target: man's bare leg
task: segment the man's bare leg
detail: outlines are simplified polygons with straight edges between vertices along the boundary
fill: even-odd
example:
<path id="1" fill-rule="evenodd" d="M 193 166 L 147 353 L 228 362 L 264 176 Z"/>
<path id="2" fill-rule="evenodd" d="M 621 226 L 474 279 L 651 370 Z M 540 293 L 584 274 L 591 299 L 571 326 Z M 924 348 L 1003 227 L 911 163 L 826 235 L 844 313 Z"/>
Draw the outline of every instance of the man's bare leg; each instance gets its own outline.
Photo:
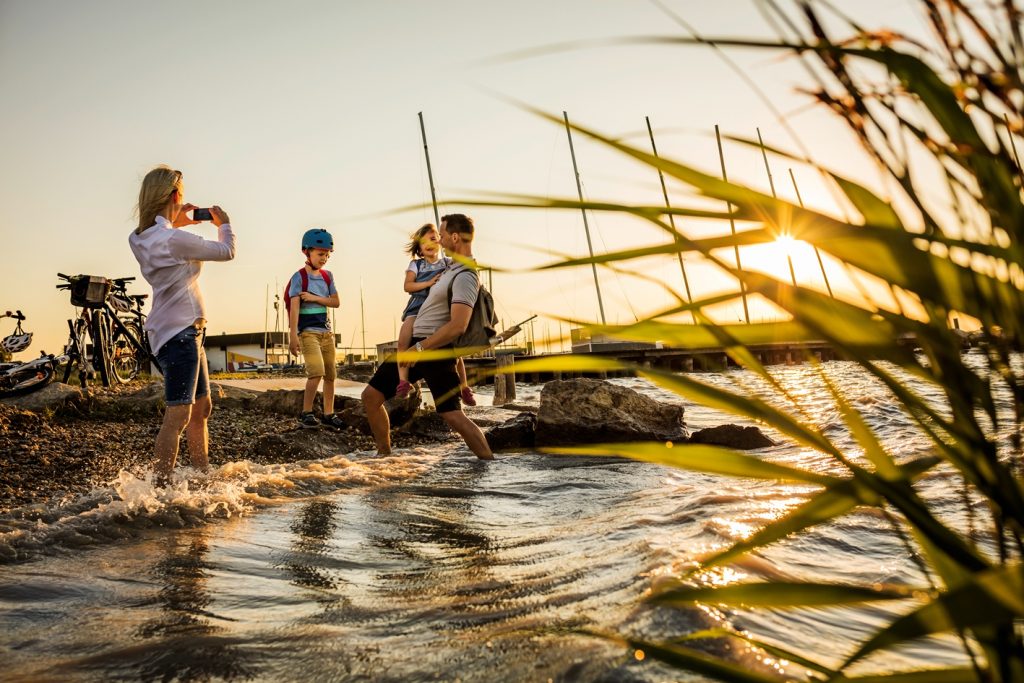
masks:
<path id="1" fill-rule="evenodd" d="M 391 455 L 390 424 L 388 413 L 384 406 L 385 398 L 384 394 L 378 390 L 368 385 L 362 393 L 363 404 L 379 455 Z"/>
<path id="2" fill-rule="evenodd" d="M 447 424 L 460 434 L 470 449 L 480 460 L 493 460 L 494 456 L 481 429 L 461 410 L 446 411 L 440 414 Z"/>

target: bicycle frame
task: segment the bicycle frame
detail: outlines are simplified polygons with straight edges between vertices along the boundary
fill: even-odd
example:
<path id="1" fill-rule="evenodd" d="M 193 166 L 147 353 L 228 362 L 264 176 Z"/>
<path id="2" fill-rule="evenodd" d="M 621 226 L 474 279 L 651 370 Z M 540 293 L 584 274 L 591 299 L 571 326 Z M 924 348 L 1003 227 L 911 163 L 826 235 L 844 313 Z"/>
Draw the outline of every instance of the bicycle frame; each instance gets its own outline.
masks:
<path id="1" fill-rule="evenodd" d="M 110 281 L 117 287 L 117 292 L 131 299 L 134 305 L 128 313 L 134 318 L 142 335 L 141 339 L 125 324 L 118 312 L 111 305 L 108 296 L 101 306 L 93 308 L 83 308 L 76 318 L 68 320 L 70 336 L 66 353 L 71 358 L 65 370 L 64 382 L 69 381 L 73 362 L 79 366 L 81 385 L 85 386 L 88 369 L 84 361 L 91 361 L 91 369 L 98 370 L 103 386 L 110 387 L 111 359 L 113 338 L 119 333 L 141 358 L 145 359 L 160 371 L 160 364 L 145 342 L 144 319 L 139 298 L 126 293 L 126 283 L 135 278 L 118 278 Z M 92 340 L 92 358 L 87 357 L 85 339 L 87 334 Z M 58 273 L 59 277 L 70 283 L 71 277 Z M 71 284 L 60 284 L 58 289 L 67 289 Z"/>

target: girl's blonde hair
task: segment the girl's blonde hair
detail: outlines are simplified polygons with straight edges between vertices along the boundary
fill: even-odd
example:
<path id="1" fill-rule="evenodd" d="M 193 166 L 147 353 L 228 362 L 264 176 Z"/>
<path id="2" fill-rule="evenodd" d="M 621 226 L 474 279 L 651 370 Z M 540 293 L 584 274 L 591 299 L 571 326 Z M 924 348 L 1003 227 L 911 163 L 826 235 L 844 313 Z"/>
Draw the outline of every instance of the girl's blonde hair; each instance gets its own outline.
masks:
<path id="1" fill-rule="evenodd" d="M 430 223 L 426 223 L 412 234 L 411 239 L 406 248 L 407 253 L 414 257 L 423 257 L 422 246 L 422 239 L 431 231 L 436 231 L 436 227 Z"/>
<path id="2" fill-rule="evenodd" d="M 156 216 L 165 210 L 173 192 L 181 189 L 182 181 L 182 173 L 165 165 L 161 165 L 149 171 L 142 181 L 137 207 L 139 219 L 139 224 L 135 232 L 139 234 L 156 223 Z"/>

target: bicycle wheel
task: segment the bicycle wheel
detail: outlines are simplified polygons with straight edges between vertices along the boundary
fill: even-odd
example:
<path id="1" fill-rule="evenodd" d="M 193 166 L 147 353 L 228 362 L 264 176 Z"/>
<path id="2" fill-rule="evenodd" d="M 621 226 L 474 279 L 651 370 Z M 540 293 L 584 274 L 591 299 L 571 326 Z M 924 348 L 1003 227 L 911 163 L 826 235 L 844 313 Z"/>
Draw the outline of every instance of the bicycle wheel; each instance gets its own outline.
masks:
<path id="1" fill-rule="evenodd" d="M 0 384 L 0 398 L 13 397 L 28 394 L 43 388 L 51 382 L 54 376 L 54 370 L 49 364 L 44 366 L 24 370 L 20 372 L 16 371 L 11 375 L 3 378 Z"/>
<path id="2" fill-rule="evenodd" d="M 126 383 L 136 378 L 141 370 L 142 360 L 140 352 L 124 332 L 115 326 L 111 331 L 110 340 L 110 351 L 109 356 L 112 375 L 115 380 L 120 383 Z M 142 334 L 136 323 L 129 320 L 121 320 L 122 323 L 135 340 L 142 340 Z"/>

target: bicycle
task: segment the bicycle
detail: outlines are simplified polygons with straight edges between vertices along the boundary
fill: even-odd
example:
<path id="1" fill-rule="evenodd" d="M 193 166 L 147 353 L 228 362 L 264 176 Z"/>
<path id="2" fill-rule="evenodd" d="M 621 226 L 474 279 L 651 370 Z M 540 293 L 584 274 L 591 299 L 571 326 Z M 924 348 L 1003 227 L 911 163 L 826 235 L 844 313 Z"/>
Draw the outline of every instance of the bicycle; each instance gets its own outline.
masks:
<path id="1" fill-rule="evenodd" d="M 147 336 L 144 325 L 146 317 L 142 309 L 149 294 L 128 294 L 127 283 L 136 280 L 132 277 L 110 279 L 112 287 L 108 300 L 127 333 L 111 321 L 110 338 L 110 366 L 115 378 L 121 383 L 125 383 L 135 378 L 148 365 L 150 356 Z M 146 353 L 140 353 L 139 347 L 131 342 L 132 338 L 141 341 Z"/>
<path id="2" fill-rule="evenodd" d="M 52 381 L 59 365 L 69 360 L 66 355 L 55 356 L 44 352 L 38 358 L 28 362 L 14 361 L 0 362 L 0 398 L 4 398 L 24 395 L 41 389 Z M 6 352 L 12 354 L 22 351 L 31 344 L 32 334 L 23 330 L 22 323 L 26 318 L 19 310 L 14 312 L 6 311 L 0 318 L 9 317 L 17 321 L 15 331 L 0 342 L 0 346 Z"/>
<path id="3" fill-rule="evenodd" d="M 90 376 L 98 372 L 104 387 L 109 387 L 112 379 L 119 383 L 125 383 L 137 376 L 145 359 L 159 370 L 159 363 L 149 350 L 143 324 L 145 317 L 141 310 L 142 304 L 147 295 L 128 295 L 126 285 L 135 278 L 109 278 L 85 275 L 69 276 L 58 272 L 58 277 L 65 281 L 56 288 L 71 291 L 71 304 L 82 310 L 74 320 L 68 320 L 70 336 L 65 352 L 71 358 L 65 370 L 64 383 L 68 381 L 74 367 L 78 367 L 80 384 L 85 387 Z M 87 336 L 92 345 L 86 342 Z"/>

